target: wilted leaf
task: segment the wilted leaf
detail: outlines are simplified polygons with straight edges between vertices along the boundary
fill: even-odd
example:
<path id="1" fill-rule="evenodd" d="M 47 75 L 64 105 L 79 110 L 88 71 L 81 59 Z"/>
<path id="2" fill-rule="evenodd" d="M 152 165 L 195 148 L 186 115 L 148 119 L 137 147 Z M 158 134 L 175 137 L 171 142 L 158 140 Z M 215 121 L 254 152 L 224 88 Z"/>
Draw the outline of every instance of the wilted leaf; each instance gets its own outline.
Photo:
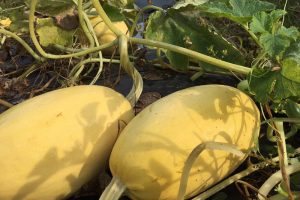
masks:
<path id="1" fill-rule="evenodd" d="M 55 16 L 55 24 L 62 28 L 66 30 L 71 30 L 77 28 L 79 25 L 79 21 L 78 16 L 74 8 L 69 10 L 70 11 L 64 12 Z"/>
<path id="2" fill-rule="evenodd" d="M 46 47 L 51 45 L 56 44 L 64 46 L 69 46 L 72 44 L 73 40 L 74 31 L 69 31 L 62 29 L 55 25 L 53 19 L 51 18 L 41 18 L 37 19 L 37 26 L 36 31 L 39 37 L 39 40 L 42 46 Z"/>

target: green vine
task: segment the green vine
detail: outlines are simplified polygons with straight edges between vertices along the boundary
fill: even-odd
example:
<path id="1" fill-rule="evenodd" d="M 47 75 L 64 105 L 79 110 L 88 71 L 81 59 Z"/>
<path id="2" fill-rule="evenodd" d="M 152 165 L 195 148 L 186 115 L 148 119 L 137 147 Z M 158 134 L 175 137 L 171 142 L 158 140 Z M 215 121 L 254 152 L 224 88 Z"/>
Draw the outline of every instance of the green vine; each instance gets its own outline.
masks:
<path id="1" fill-rule="evenodd" d="M 0 27 L 0 33 L 3 34 L 7 35 L 11 37 L 20 43 L 33 57 L 37 60 L 41 62 L 45 61 L 45 59 L 41 57 L 37 54 L 34 51 L 25 41 L 14 33 L 11 32 L 4 29 L 5 28 Z"/>

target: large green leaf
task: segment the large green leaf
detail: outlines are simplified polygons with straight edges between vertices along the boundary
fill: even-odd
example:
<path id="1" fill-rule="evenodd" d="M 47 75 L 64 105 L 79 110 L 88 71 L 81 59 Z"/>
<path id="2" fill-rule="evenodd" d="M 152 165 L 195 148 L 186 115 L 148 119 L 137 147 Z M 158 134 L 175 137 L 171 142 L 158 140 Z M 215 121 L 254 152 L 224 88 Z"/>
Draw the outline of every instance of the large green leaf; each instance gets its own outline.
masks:
<path id="1" fill-rule="evenodd" d="M 295 81 L 289 79 L 284 76 L 282 76 L 281 70 L 277 71 L 266 70 L 262 69 L 257 68 L 253 69 L 253 73 L 249 76 L 249 85 L 250 90 L 255 96 L 255 97 L 259 102 L 264 103 L 270 100 L 271 100 L 275 102 L 279 102 L 282 100 L 287 98 L 300 96 L 300 84 Z"/>
<path id="2" fill-rule="evenodd" d="M 236 49 L 228 42 L 223 38 L 217 34 L 209 30 L 207 26 L 205 26 L 199 22 L 197 15 L 189 15 L 189 13 L 181 12 L 177 10 L 173 9 L 169 9 L 168 12 L 157 11 L 152 15 L 150 16 L 146 30 L 145 38 L 160 41 L 184 47 L 203 53 L 207 55 L 227 61 L 243 65 L 244 61 L 243 57 L 237 49 Z M 179 70 L 186 70 L 189 62 L 189 58 L 183 55 L 179 54 L 169 51 L 165 51 L 168 59 L 173 66 Z M 211 66 L 207 64 L 201 63 L 201 65 L 206 67 Z"/>
<path id="3" fill-rule="evenodd" d="M 44 15 L 50 16 L 54 16 L 62 13 L 68 10 L 74 6 L 76 6 L 75 5 L 72 0 L 39 0 L 37 5 L 36 10 Z M 31 0 L 25 0 L 25 1 L 29 6 L 31 1 Z"/>
<path id="4" fill-rule="evenodd" d="M 204 11 L 212 14 L 218 17 L 225 17 L 234 21 L 241 24 L 246 24 L 246 23 L 251 21 L 253 15 L 261 11 L 267 11 L 275 9 L 275 5 L 271 3 L 265 1 L 253 0 L 230 0 L 226 2 L 222 1 L 211 1 L 200 6 L 203 10 Z"/>
<path id="5" fill-rule="evenodd" d="M 189 6 L 193 5 L 191 6 L 198 6 L 203 4 L 209 1 L 210 0 L 181 0 L 177 2 L 173 7 L 175 9 L 179 9 L 183 7 Z"/>
<path id="6" fill-rule="evenodd" d="M 273 29 L 274 25 L 287 13 L 283 10 L 275 10 L 270 13 L 262 12 L 256 13 L 253 17 L 252 21 L 250 24 L 250 30 L 254 33 L 262 33 L 267 32 L 272 33 L 273 31 Z"/>
<path id="7" fill-rule="evenodd" d="M 285 50 L 288 48 L 290 44 L 290 40 L 284 35 L 277 33 L 273 34 L 266 32 L 267 33 L 263 33 L 259 39 L 260 43 L 263 45 L 265 52 L 269 55 L 274 58 L 278 56 L 281 57 Z"/>
<path id="8" fill-rule="evenodd" d="M 250 24 L 250 29 L 253 33 L 257 34 L 260 43 L 264 50 L 270 57 L 274 59 L 281 60 L 284 53 L 287 50 L 291 43 L 296 41 L 300 34 L 296 27 L 291 27 L 287 28 L 283 26 L 280 20 L 286 13 L 285 11 L 281 10 L 275 10 L 270 13 L 260 12 L 255 14 Z"/>
<path id="9" fill-rule="evenodd" d="M 291 27 L 287 28 L 283 26 L 281 26 L 278 31 L 279 34 L 282 35 L 286 36 L 287 37 L 292 40 L 296 41 L 299 38 L 300 34 L 297 28 L 295 27 Z"/>
<path id="10" fill-rule="evenodd" d="M 64 46 L 70 46 L 72 43 L 75 30 L 70 31 L 62 29 L 54 24 L 54 22 L 52 18 L 38 18 L 37 21 L 37 26 L 36 31 L 39 37 L 39 40 L 42 46 L 47 47 L 56 44 Z"/>

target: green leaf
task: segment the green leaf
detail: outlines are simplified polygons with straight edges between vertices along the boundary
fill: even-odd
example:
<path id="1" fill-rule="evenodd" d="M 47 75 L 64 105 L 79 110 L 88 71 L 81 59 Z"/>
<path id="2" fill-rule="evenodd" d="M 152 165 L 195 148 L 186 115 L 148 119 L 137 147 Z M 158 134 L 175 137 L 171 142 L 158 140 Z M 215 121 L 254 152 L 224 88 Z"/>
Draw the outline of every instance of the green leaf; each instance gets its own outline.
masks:
<path id="1" fill-rule="evenodd" d="M 73 37 L 75 30 L 73 31 L 69 31 L 62 29 L 55 25 L 53 19 L 51 18 L 38 18 L 37 21 L 37 26 L 36 31 L 39 37 L 39 40 L 42 46 L 47 47 L 56 44 L 64 46 L 69 46 L 71 45 L 73 41 Z"/>
<path id="2" fill-rule="evenodd" d="M 283 26 L 282 25 L 278 31 L 278 34 L 283 35 L 284 35 L 289 38 L 295 41 L 299 38 L 300 34 L 297 28 L 295 27 L 291 27 L 287 28 Z"/>
<path id="3" fill-rule="evenodd" d="M 270 32 L 272 29 L 272 23 L 270 23 L 269 16 L 266 12 L 261 12 L 254 15 L 251 23 L 250 24 L 250 30 L 254 33 L 259 33 Z"/>
<path id="4" fill-rule="evenodd" d="M 72 0 L 40 0 L 37 5 L 36 10 L 42 14 L 48 16 L 54 16 L 62 13 L 70 9 L 75 6 L 75 5 Z M 28 6 L 29 5 L 31 0 L 25 0 Z"/>
<path id="5" fill-rule="evenodd" d="M 250 90 L 252 94 L 254 94 L 256 99 L 261 103 L 265 103 L 270 100 L 277 102 L 282 101 L 283 99 L 300 96 L 300 84 L 283 76 L 282 77 L 281 71 L 274 71 L 263 69 L 258 68 L 254 68 L 252 74 L 248 77 L 249 85 Z"/>
<path id="6" fill-rule="evenodd" d="M 262 12 L 256 13 L 253 17 L 252 21 L 250 24 L 250 30 L 254 33 L 262 33 L 267 32 L 272 33 L 273 31 L 273 29 L 274 25 L 287 13 L 283 10 L 275 10 L 270 13 L 272 14 L 267 14 L 266 12 Z"/>
<path id="7" fill-rule="evenodd" d="M 266 53 L 273 58 L 278 58 L 276 59 L 280 61 L 285 52 L 293 41 L 295 41 L 299 38 L 300 34 L 296 27 L 292 27 L 286 28 L 280 23 L 280 19 L 287 13 L 282 10 L 274 10 L 269 14 L 265 12 L 260 12 L 255 14 L 250 25 L 250 31 L 256 34 L 259 34 L 258 38 Z"/>
<path id="8" fill-rule="evenodd" d="M 292 58 L 288 58 L 283 61 L 281 73 L 282 75 L 283 76 L 288 79 L 298 83 L 299 85 L 300 83 L 300 62 L 296 62 L 298 61 Z"/>
<path id="9" fill-rule="evenodd" d="M 112 6 L 108 4 L 104 4 L 103 7 L 104 10 L 109 17 L 111 21 L 115 22 L 118 21 L 124 21 L 126 18 L 125 17 L 117 7 Z"/>
<path id="10" fill-rule="evenodd" d="M 205 26 L 198 21 L 197 17 L 199 16 L 190 15 L 187 13 L 173 9 L 169 9 L 167 13 L 160 11 L 158 11 L 151 15 L 149 19 L 148 24 L 145 35 L 146 39 L 161 41 L 172 44 L 191 49 L 205 54 L 214 57 L 230 62 L 241 64 L 245 63 L 243 57 L 237 49 L 236 49 L 228 42 L 223 38 L 215 33 L 211 31 Z M 179 70 L 184 71 L 186 70 L 189 63 L 189 58 L 183 55 L 179 54 L 169 51 L 165 51 L 166 55 L 172 66 Z M 211 66 L 201 62 L 201 66 Z"/>
<path id="11" fill-rule="evenodd" d="M 172 8 L 177 9 L 181 9 L 179 8 L 190 6 L 198 6 L 203 4 L 209 1 L 210 0 L 181 0 L 177 2 Z"/>
<path id="12" fill-rule="evenodd" d="M 297 41 L 292 43 L 290 46 L 285 52 L 282 63 L 282 75 L 287 78 L 296 82 L 300 83 L 300 39 Z"/>
<path id="13" fill-rule="evenodd" d="M 280 34 L 277 33 L 273 34 L 266 32 L 264 33 L 263 33 L 259 39 L 260 43 L 263 45 L 265 52 L 269 55 L 274 58 L 280 56 L 278 57 L 282 57 L 282 56 L 287 48 L 288 48 L 290 44 L 290 40 L 284 35 Z"/>
<path id="14" fill-rule="evenodd" d="M 293 42 L 290 46 L 285 52 L 284 58 L 293 58 L 299 61 L 297 62 L 300 62 L 300 37 L 299 40 L 295 42 Z"/>
<path id="15" fill-rule="evenodd" d="M 201 6 L 204 11 L 212 14 L 218 17 L 225 17 L 234 21 L 238 23 L 243 24 L 245 25 L 246 23 L 251 21 L 253 15 L 259 12 L 264 11 L 269 11 L 275 9 L 275 5 L 271 3 L 263 1 L 255 0 L 229 0 L 227 4 L 227 2 L 212 1 L 205 4 Z"/>

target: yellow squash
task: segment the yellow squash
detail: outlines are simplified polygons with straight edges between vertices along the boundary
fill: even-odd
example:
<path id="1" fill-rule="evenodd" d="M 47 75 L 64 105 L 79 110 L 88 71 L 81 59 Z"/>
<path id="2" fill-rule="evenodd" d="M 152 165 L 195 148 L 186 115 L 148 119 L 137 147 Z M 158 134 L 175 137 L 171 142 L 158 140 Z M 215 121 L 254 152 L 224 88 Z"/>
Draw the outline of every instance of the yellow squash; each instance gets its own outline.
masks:
<path id="1" fill-rule="evenodd" d="M 0 115 L 0 168 L 1 172 L 0 179 L 0 200 L 58 200 L 63 199 L 77 190 L 85 183 L 93 177 L 98 174 L 105 164 L 121 128 L 133 118 L 133 112 L 130 103 L 120 94 L 108 88 L 99 86 L 78 86 L 74 87 L 56 90 L 33 98 L 17 105 Z"/>
<path id="2" fill-rule="evenodd" d="M 90 21 L 94 29 L 96 35 L 100 44 L 110 43 L 111 42 L 118 38 L 117 37 L 108 27 L 104 22 L 100 16 L 96 16 L 98 17 L 94 17 L 90 18 Z M 114 26 L 120 30 L 123 33 L 128 35 L 128 28 L 125 22 L 123 21 L 119 21 L 117 22 L 113 22 Z M 103 50 L 106 53 L 112 53 L 114 49 L 114 47 Z"/>
<path id="3" fill-rule="evenodd" d="M 185 161 L 192 150 L 198 145 L 204 142 L 211 141 L 227 143 L 236 145 L 240 149 L 247 150 L 254 146 L 254 140 L 259 131 L 260 125 L 260 113 L 255 104 L 248 96 L 235 88 L 221 85 L 204 85 L 190 88 L 176 92 L 159 100 L 146 108 L 131 121 L 121 134 L 114 147 L 110 159 L 110 168 L 115 179 L 118 179 L 126 188 L 127 193 L 132 199 L 149 200 L 175 200 L 178 192 L 180 179 Z M 190 173 L 186 195 L 190 197 L 206 189 L 221 180 L 232 172 L 241 164 L 245 157 L 240 157 L 218 150 L 205 150 L 199 157 L 194 164 Z"/>

